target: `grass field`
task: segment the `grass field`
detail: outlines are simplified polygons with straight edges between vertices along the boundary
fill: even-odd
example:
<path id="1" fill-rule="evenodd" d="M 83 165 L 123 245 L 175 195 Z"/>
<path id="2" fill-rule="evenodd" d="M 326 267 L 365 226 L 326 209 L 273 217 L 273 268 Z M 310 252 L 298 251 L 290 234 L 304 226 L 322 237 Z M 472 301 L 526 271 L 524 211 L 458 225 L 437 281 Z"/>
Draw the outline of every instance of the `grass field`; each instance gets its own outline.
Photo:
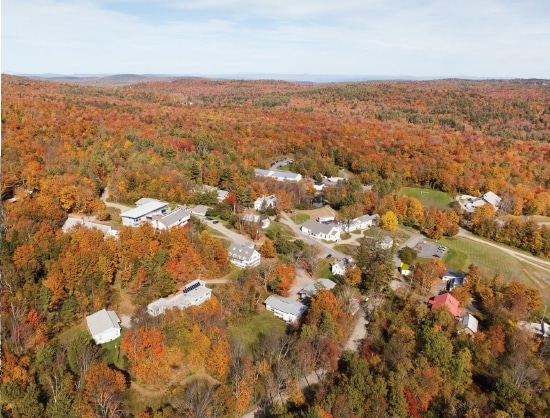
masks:
<path id="1" fill-rule="evenodd" d="M 228 330 L 229 338 L 233 341 L 242 342 L 249 350 L 258 341 L 260 334 L 277 333 L 284 334 L 286 330 L 286 323 L 282 320 L 274 316 L 271 312 L 264 311 L 256 315 L 247 317 L 239 322 L 230 326 Z"/>
<path id="2" fill-rule="evenodd" d="M 319 278 L 326 278 L 332 280 L 334 280 L 334 275 L 332 274 L 330 262 L 327 260 L 321 260 L 318 264 L 318 266 L 316 272 L 316 276 Z"/>
<path id="3" fill-rule="evenodd" d="M 306 214 L 302 213 L 296 213 L 296 214 L 292 216 L 292 220 L 297 224 L 301 224 L 310 219 L 310 216 Z"/>
<path id="4" fill-rule="evenodd" d="M 350 256 L 354 257 L 357 249 L 359 245 L 349 244 L 338 244 L 333 247 L 335 250 Z"/>
<path id="5" fill-rule="evenodd" d="M 400 190 L 399 194 L 418 199 L 424 207 L 429 207 L 434 206 L 439 209 L 445 210 L 449 210 L 449 203 L 451 203 L 453 199 L 447 193 L 439 191 L 428 189 L 424 189 L 408 187 L 404 187 Z"/>
<path id="6" fill-rule="evenodd" d="M 498 274 L 502 276 L 504 280 L 517 280 L 522 281 L 532 286 L 533 284 L 531 280 L 523 271 L 523 267 L 520 261 L 497 248 L 463 238 L 444 238 L 439 240 L 439 243 L 448 247 L 448 251 L 443 258 L 445 265 L 453 269 L 467 271 L 468 265 L 473 264 L 478 265 L 484 275 L 490 277 Z"/>
<path id="7" fill-rule="evenodd" d="M 270 224 L 266 231 L 270 232 L 274 235 L 279 235 L 281 238 L 291 240 L 295 238 L 295 236 L 291 228 L 286 225 L 283 224 L 275 221 Z"/>

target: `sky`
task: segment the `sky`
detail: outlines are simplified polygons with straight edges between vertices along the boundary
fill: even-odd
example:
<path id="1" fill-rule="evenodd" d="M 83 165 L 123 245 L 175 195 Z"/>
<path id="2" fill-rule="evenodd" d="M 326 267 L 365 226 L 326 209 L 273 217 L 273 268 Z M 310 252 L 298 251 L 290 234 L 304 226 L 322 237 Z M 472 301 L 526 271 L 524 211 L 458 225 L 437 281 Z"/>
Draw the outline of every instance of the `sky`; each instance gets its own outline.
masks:
<path id="1" fill-rule="evenodd" d="M 3 0 L 1 4 L 1 71 L 10 74 L 159 74 L 182 75 L 261 74 L 287 74 L 364 75 L 425 77 L 550 78 L 550 0 L 207 0 Z"/>

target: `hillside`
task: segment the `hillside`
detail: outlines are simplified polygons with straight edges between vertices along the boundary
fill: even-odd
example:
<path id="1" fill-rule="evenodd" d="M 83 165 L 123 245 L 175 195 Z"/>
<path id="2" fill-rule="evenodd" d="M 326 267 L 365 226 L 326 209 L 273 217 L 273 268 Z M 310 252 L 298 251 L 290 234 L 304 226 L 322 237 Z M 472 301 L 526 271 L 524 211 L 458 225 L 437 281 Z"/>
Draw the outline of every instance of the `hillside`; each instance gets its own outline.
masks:
<path id="1" fill-rule="evenodd" d="M 108 416 L 113 417 L 237 417 L 259 408 L 268 417 L 440 417 L 542 417 L 550 414 L 549 341 L 526 331 L 524 322 L 541 322 L 545 302 L 537 288 L 547 286 L 548 261 L 537 258 L 550 256 L 550 229 L 544 224 L 550 215 L 550 89 L 539 80 L 477 81 L 455 80 L 309 84 L 274 81 L 213 80 L 194 78 L 153 80 L 128 74 L 104 79 L 47 81 L 3 75 L 2 80 L 2 305 L 2 417 Z M 446 286 L 442 279 L 446 266 L 461 270 L 468 279 L 451 291 L 464 313 L 476 315 L 475 330 L 467 328 L 445 309 L 428 309 L 427 300 Z M 101 346 L 92 342 L 84 318 L 105 308 L 118 312 L 122 325 L 121 335 Z M 498 214 L 489 203 L 469 214 L 452 198 L 461 193 L 476 197 L 489 191 L 503 198 Z M 179 306 L 154 316 L 148 308 L 153 300 L 158 308 L 195 289 L 203 296 L 200 306 Z M 293 323 L 285 324 L 263 302 L 273 295 L 293 298 L 292 303 L 274 297 L 276 306 L 290 304 Z M 298 181 L 281 181 L 256 175 L 254 169 L 276 166 Z M 321 210 L 332 218 L 317 236 L 312 235 Z M 307 285 L 314 294 L 297 305 L 296 294 Z M 318 288 L 315 279 L 334 278 L 332 290 Z M 330 265 L 339 258 L 345 273 L 333 274 Z M 459 227 L 491 240 L 491 248 Z M 240 259 L 237 269 L 231 251 L 252 256 Z M 138 208 L 151 204 L 158 209 L 142 213 Z M 408 277 L 395 267 L 407 264 Z M 501 251 L 501 243 L 520 250 Z M 353 255 L 356 261 L 345 260 L 342 252 Z M 77 226 L 62 230 L 68 219 Z M 162 223 L 177 215 L 177 224 Z M 299 229 L 306 221 L 311 234 Z"/>

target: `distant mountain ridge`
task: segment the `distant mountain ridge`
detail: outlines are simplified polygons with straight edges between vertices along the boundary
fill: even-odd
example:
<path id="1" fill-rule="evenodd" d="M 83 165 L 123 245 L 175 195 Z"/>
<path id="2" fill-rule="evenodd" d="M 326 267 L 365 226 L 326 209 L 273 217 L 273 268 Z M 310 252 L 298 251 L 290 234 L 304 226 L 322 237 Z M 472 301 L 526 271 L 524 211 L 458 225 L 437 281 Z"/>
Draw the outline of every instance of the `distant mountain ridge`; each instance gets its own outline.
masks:
<path id="1" fill-rule="evenodd" d="M 198 74 L 178 75 L 156 74 L 72 74 L 68 75 L 47 73 L 45 74 L 14 74 L 34 79 L 48 80 L 62 82 L 96 85 L 125 85 L 151 81 L 171 81 L 184 78 L 196 78 L 230 80 L 275 80 L 302 83 L 323 83 L 346 82 L 381 81 L 420 81 L 450 79 L 484 80 L 499 79 L 497 78 L 468 76 L 459 77 L 441 76 L 432 76 L 420 77 L 403 75 L 399 76 L 369 75 L 312 74 L 270 74 L 254 73 L 232 74 Z"/>

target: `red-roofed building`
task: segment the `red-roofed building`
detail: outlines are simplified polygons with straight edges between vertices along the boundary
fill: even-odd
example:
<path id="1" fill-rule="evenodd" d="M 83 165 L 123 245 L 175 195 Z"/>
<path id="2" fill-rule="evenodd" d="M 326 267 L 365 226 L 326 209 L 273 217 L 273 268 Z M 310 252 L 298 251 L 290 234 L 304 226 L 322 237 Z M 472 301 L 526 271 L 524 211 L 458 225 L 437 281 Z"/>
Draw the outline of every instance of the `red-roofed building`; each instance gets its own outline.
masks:
<path id="1" fill-rule="evenodd" d="M 428 301 L 428 305 L 430 305 L 432 309 L 437 309 L 445 305 L 453 316 L 458 317 L 460 316 L 460 312 L 459 303 L 453 296 L 448 293 L 444 293 L 432 298 Z"/>

